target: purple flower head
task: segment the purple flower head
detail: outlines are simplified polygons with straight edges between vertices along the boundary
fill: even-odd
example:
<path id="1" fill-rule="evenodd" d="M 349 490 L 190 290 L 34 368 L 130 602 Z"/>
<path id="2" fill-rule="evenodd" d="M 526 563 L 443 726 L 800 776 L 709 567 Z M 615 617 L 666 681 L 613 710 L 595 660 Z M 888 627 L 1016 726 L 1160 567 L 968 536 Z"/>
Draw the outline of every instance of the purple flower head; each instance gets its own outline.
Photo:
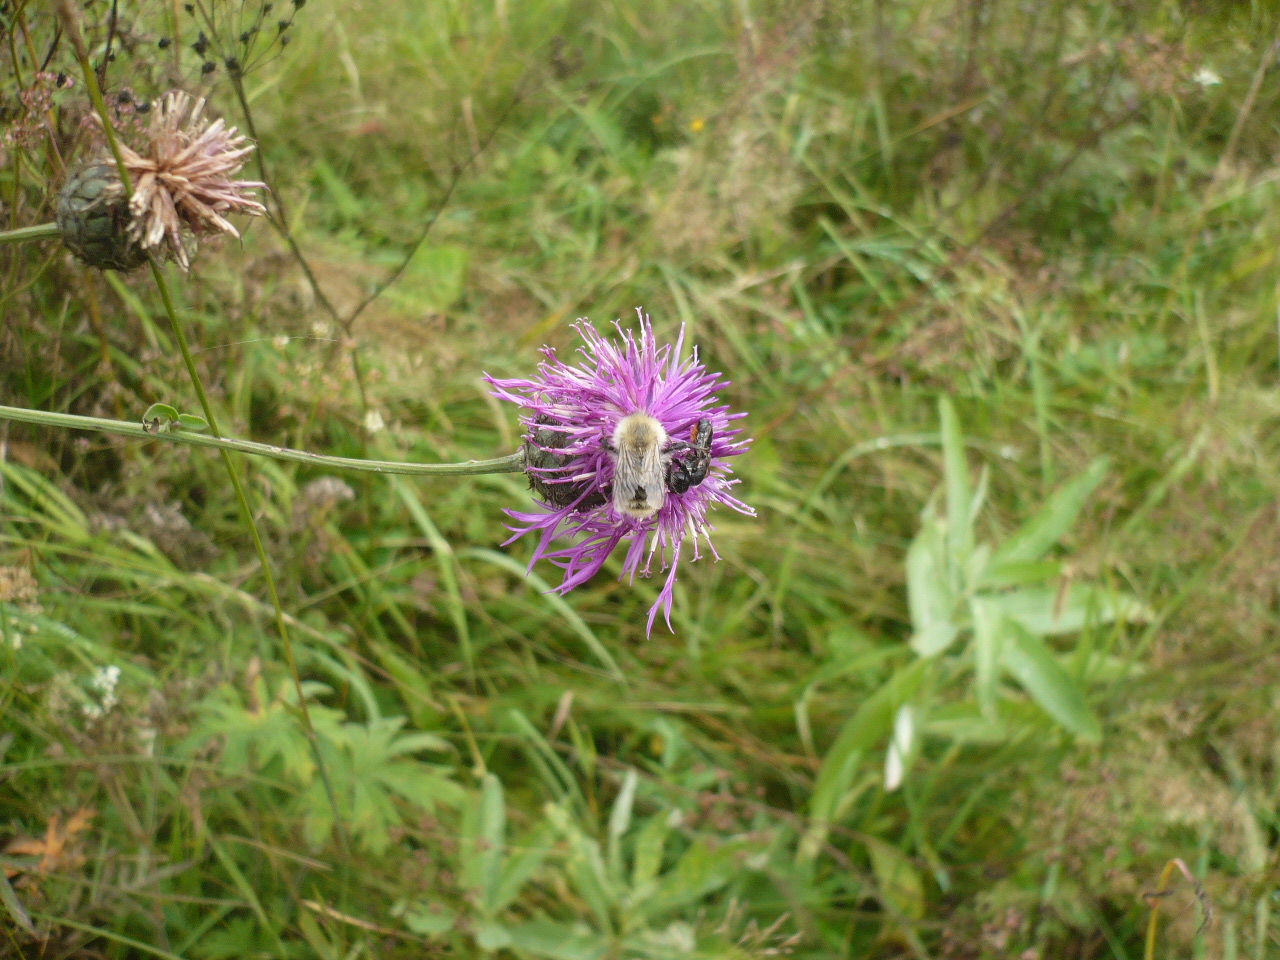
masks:
<path id="1" fill-rule="evenodd" d="M 564 364 L 548 346 L 535 378 L 501 380 L 486 376 L 495 396 L 521 406 L 527 431 L 524 446 L 531 487 L 542 500 L 532 512 L 506 511 L 518 523 L 509 542 L 534 532 L 540 537 L 529 568 L 544 557 L 564 569 L 564 579 L 556 590 L 562 594 L 590 580 L 620 543 L 627 542 L 622 577 L 649 576 L 655 555 L 668 576 L 647 620 L 650 631 L 660 607 L 669 628 L 674 584 L 683 544 L 689 540 L 695 561 L 700 558 L 699 536 L 718 559 L 710 539 L 709 509 L 721 503 L 752 517 L 755 511 L 730 494 L 736 483 L 726 459 L 744 453 L 750 443 L 732 423 L 746 416 L 716 402 L 718 391 L 728 384 L 718 373 L 708 373 L 694 350 L 683 360 L 684 327 L 674 344 L 657 345 L 648 318 L 639 308 L 640 328 L 638 335 L 614 323 L 621 340 L 605 340 L 585 318 L 574 325 L 585 342 L 579 365 Z M 648 436 L 660 438 L 650 476 L 661 479 L 662 490 L 651 490 L 662 501 L 655 511 L 619 510 L 614 499 L 614 479 L 624 452 L 618 442 L 621 421 L 650 423 Z"/>

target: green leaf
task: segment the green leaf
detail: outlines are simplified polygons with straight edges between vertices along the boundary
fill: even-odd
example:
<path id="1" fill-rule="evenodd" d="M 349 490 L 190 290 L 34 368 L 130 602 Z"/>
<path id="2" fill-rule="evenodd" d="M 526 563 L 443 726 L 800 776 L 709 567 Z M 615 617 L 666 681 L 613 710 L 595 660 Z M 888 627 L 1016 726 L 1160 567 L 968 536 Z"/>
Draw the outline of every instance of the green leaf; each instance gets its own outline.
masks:
<path id="1" fill-rule="evenodd" d="M 1132 622 L 1141 622 L 1150 619 L 1152 611 L 1132 596 L 1088 585 L 1064 585 L 1063 589 L 1035 588 L 1022 588 L 998 594 L 983 594 L 984 598 L 1009 618 L 1018 622 L 1030 632 L 1039 636 L 1049 636 L 1076 633 L 1088 626 L 1110 623 L 1120 619 Z"/>
<path id="2" fill-rule="evenodd" d="M 925 899 L 924 884 L 919 872 L 910 859 L 895 847 L 877 838 L 868 836 L 864 839 L 882 899 L 906 919 L 919 921 L 925 914 Z"/>
<path id="3" fill-rule="evenodd" d="M 1027 563 L 1041 560 L 1048 551 L 1072 526 L 1084 504 L 1105 476 L 1108 463 L 1105 457 L 1096 460 L 1080 475 L 1055 491 L 1041 509 L 998 547 L 991 563 L 988 576 L 999 577 L 1001 569 L 1006 565 Z"/>
<path id="4" fill-rule="evenodd" d="M 954 604 L 947 580 L 940 524 L 929 509 L 923 513 L 921 529 L 907 551 L 906 570 L 909 609 L 913 628 L 913 635 L 910 642 L 913 650 L 921 657 L 933 656 L 947 648 L 955 640 L 958 630 L 953 621 Z"/>
<path id="5" fill-rule="evenodd" d="M 628 770 L 624 778 L 623 784 L 612 808 L 608 825 L 608 847 L 607 851 L 608 865 L 611 875 L 616 883 L 622 883 L 622 871 L 621 838 L 629 829 L 638 779 L 635 770 Z"/>
<path id="6" fill-rule="evenodd" d="M 17 895 L 2 869 L 0 869 L 0 898 L 14 923 L 32 938 L 37 938 L 37 933 L 28 914 L 19 900 Z"/>
<path id="7" fill-rule="evenodd" d="M 601 960 L 611 948 L 610 940 L 599 934 L 566 924 L 549 921 L 532 921 L 508 928 L 513 948 L 550 960 Z"/>
<path id="8" fill-rule="evenodd" d="M 444 310 L 456 303 L 463 293 L 469 254 L 465 247 L 451 244 L 424 247 L 415 259 L 410 274 L 422 285 L 422 292 L 428 304 L 437 310 Z"/>
<path id="9" fill-rule="evenodd" d="M 142 419 L 142 424 L 145 430 L 150 433 L 160 433 L 170 429 L 172 425 L 178 422 L 180 416 L 175 408 L 169 405 L 160 403 L 153 403 L 145 412 Z"/>
<path id="10" fill-rule="evenodd" d="M 995 716 L 996 692 L 1001 651 L 1005 642 L 1005 618 L 999 607 L 988 598 L 977 596 L 970 599 L 970 609 L 973 622 L 976 694 L 980 709 L 985 717 Z"/>
<path id="11" fill-rule="evenodd" d="M 485 548 L 467 548 L 458 551 L 459 557 L 473 557 L 511 573 L 518 581 L 527 583 L 552 610 L 576 632 L 613 678 L 623 685 L 627 684 L 626 676 L 609 652 L 607 647 L 595 634 L 576 611 L 544 580 L 537 574 L 527 570 L 526 565 L 505 554 Z"/>
<path id="12" fill-rule="evenodd" d="M 437 936 L 450 930 L 456 921 L 456 914 L 443 904 L 423 902 L 414 905 L 404 912 L 403 923 L 411 932 L 424 936 Z"/>
<path id="13" fill-rule="evenodd" d="M 143 415 L 143 422 L 148 423 L 156 419 L 163 421 L 178 421 L 180 416 L 177 410 L 173 407 L 169 405 L 161 403 L 153 403 Z"/>
<path id="14" fill-rule="evenodd" d="M 480 924 L 476 931 L 475 938 L 477 945 L 487 951 L 499 950 L 510 946 L 512 942 L 511 934 L 505 926 L 494 922 L 488 922 Z"/>
<path id="15" fill-rule="evenodd" d="M 550 805 L 547 809 L 548 818 L 568 841 L 569 850 L 564 862 L 565 868 L 574 889 L 591 909 L 598 927 L 611 933 L 613 924 L 612 908 L 617 902 L 616 892 L 609 880 L 598 842 L 585 834 L 579 826 L 574 822 L 565 808 L 558 805 Z"/>
<path id="16" fill-rule="evenodd" d="M 632 893 L 638 900 L 647 897 L 652 891 L 647 889 L 659 872 L 663 861 L 666 837 L 671 829 L 667 813 L 659 812 L 648 821 L 640 831 L 635 841 L 631 881 Z"/>
<path id="17" fill-rule="evenodd" d="M 512 851 L 505 864 L 490 906 L 495 914 L 511 904 L 524 886 L 541 865 L 551 849 L 550 828 L 545 824 L 530 835 L 521 838 L 512 846 Z"/>
<path id="18" fill-rule="evenodd" d="M 977 583 L 979 587 L 985 589 L 994 589 L 1042 582 L 1058 578 L 1062 571 L 1062 563 L 1049 561 L 1019 563 L 1002 563 L 999 567 L 987 566 Z"/>
<path id="19" fill-rule="evenodd" d="M 826 837 L 841 800 L 852 783 L 864 753 L 889 734 L 897 708 L 912 698 L 920 686 L 931 662 L 919 659 L 897 671 L 874 693 L 863 701 L 856 712 L 845 724 L 837 738 L 824 757 L 810 802 L 811 825 L 801 844 L 800 856 L 804 859 L 813 859 Z"/>
<path id="20" fill-rule="evenodd" d="M 478 803 L 469 804 L 464 814 L 459 855 L 462 867 L 462 883 L 476 894 L 487 916 L 492 914 L 499 881 L 505 842 L 505 806 L 501 782 L 490 772 L 484 778 Z"/>
<path id="21" fill-rule="evenodd" d="M 964 452 L 963 434 L 950 398 L 944 395 L 939 398 L 939 408 L 943 449 L 948 543 L 948 558 L 952 569 L 966 569 L 973 546 L 973 530 L 971 518 L 971 498 L 969 474 Z"/>
<path id="22" fill-rule="evenodd" d="M 177 416 L 177 425 L 182 429 L 193 431 L 203 431 L 208 429 L 209 424 L 203 417 L 191 414 L 182 413 Z"/>
<path id="23" fill-rule="evenodd" d="M 653 898 L 645 905 L 644 914 L 651 921 L 662 915 L 683 908 L 722 887 L 743 873 L 750 855 L 758 851 L 758 841 L 743 838 L 723 843 L 713 849 L 704 841 L 696 841 L 684 854 L 674 868 L 659 879 L 659 887 Z"/>
<path id="24" fill-rule="evenodd" d="M 1002 661 L 1006 669 L 1040 707 L 1062 726 L 1083 740 L 1096 741 L 1101 738 L 1101 728 L 1086 704 L 1083 692 L 1072 677 L 1065 671 L 1053 654 L 1041 640 L 1016 621 L 1007 620 L 1008 635 L 1002 651 Z"/>

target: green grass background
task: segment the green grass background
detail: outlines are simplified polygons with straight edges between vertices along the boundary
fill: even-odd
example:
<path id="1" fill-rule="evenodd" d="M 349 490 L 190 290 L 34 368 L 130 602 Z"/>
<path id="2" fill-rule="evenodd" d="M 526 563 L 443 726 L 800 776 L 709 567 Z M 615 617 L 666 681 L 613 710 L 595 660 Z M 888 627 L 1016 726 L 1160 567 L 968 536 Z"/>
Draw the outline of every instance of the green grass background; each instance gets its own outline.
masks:
<path id="1" fill-rule="evenodd" d="M 322 290 L 343 314 L 374 290 L 433 216 L 439 219 L 403 274 L 343 333 L 267 223 L 245 224 L 245 242 L 204 249 L 189 276 L 170 273 L 204 379 L 229 434 L 341 455 L 441 461 L 503 455 L 519 442 L 515 414 L 488 398 L 480 375 L 526 376 L 542 343 L 573 351 L 575 317 L 629 325 L 642 305 L 665 338 L 685 324 L 755 441 L 736 466 L 758 518 L 716 514 L 718 560 L 682 565 L 671 633 L 643 631 L 654 583 L 617 583 L 618 563 L 559 602 L 548 565 L 524 575 L 530 544 L 504 546 L 504 510 L 528 502 L 520 476 L 405 481 L 351 474 L 325 488 L 316 469 L 263 462 L 244 464 L 339 805 L 341 834 L 306 744 L 259 569 L 218 459 L 206 451 L 21 427 L 0 428 L 0 564 L 32 572 L 39 603 L 0 603 L 0 859 L 7 875 L 0 955 L 78 957 L 764 957 L 1139 958 L 1162 868 L 1181 857 L 1202 893 L 1177 875 L 1161 905 L 1155 957 L 1280 956 L 1277 472 L 1277 13 L 1264 2 L 613 2 L 311 2 L 298 12 L 291 44 L 245 79 L 261 150 Z M 976 536 L 998 543 L 1100 456 L 1108 472 L 1056 549 L 1058 592 L 1080 583 L 1142 600 L 1146 622 L 1095 623 L 1052 642 L 1103 731 L 1097 743 L 1073 738 L 1012 683 L 984 714 L 961 654 L 922 663 L 911 649 L 905 555 L 944 476 L 937 403 L 946 395 L 958 413 L 968 479 L 988 484 Z M 0 399 L 6 404 L 134 419 L 156 400 L 194 411 L 196 402 L 148 277 L 93 275 L 49 244 L 1 247 Z M 120 4 L 129 39 L 107 76 L 142 96 L 199 81 L 199 62 L 155 47 L 178 19 L 182 51 L 195 28 L 176 7 Z M 62 173 L 45 142 L 6 151 L 4 214 L 15 227 L 48 219 Z M 893 706 L 914 704 L 917 730 L 904 787 L 884 789 Z M 43 5 L 9 4 L 9 61 L 29 73 L 21 26 L 42 50 L 55 30 Z M 45 868 L 13 842 L 55 836 L 79 809 L 94 815 Z M 120 666 L 116 705 L 94 720 L 94 670 Z M 58 95 L 59 143 L 74 145 L 80 87 Z M 216 112 L 245 125 L 224 75 L 209 77 Z M 815 785 L 836 766 L 840 788 L 815 826 Z"/>

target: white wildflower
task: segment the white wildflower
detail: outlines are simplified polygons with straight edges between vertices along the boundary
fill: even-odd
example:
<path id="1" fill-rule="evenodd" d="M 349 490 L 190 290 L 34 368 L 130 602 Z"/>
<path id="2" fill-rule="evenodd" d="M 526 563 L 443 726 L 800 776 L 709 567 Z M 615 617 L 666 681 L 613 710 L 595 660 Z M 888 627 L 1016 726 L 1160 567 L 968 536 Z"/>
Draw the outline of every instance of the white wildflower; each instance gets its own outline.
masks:
<path id="1" fill-rule="evenodd" d="M 371 409 L 366 413 L 363 423 L 365 430 L 370 434 L 375 434 L 384 429 L 386 425 L 385 421 L 381 413 L 377 410 Z"/>
<path id="2" fill-rule="evenodd" d="M 1201 66 L 1192 77 L 1193 81 L 1202 87 L 1206 88 L 1218 85 L 1222 83 L 1222 79 L 1220 75 L 1210 68 L 1206 66 Z"/>
<path id="3" fill-rule="evenodd" d="M 89 682 L 90 688 L 99 694 L 99 704 L 86 705 L 84 709 L 85 715 L 93 719 L 99 718 L 112 709 L 118 702 L 115 692 L 121 673 L 120 667 L 113 665 L 97 668 Z"/>

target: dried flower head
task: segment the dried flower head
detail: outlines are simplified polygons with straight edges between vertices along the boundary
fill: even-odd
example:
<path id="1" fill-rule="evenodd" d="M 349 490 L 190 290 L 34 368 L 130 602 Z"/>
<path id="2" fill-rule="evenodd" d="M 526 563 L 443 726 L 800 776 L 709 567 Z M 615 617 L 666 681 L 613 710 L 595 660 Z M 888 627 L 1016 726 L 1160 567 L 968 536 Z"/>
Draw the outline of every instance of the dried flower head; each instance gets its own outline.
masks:
<path id="1" fill-rule="evenodd" d="M 531 532 L 540 536 L 530 566 L 545 557 L 565 570 L 558 592 L 564 593 L 592 578 L 619 543 L 628 542 L 622 576 L 648 576 L 656 553 L 668 575 L 647 620 L 650 631 L 660 608 L 668 626 L 677 569 L 685 539 L 690 540 L 694 561 L 700 558 L 698 538 L 704 538 L 713 555 L 707 511 L 721 503 L 748 516 L 755 512 L 729 493 L 737 482 L 725 459 L 745 452 L 749 444 L 731 424 L 747 414 L 730 412 L 715 396 L 728 383 L 699 363 L 696 348 L 683 360 L 684 328 L 674 344 L 657 345 L 647 316 L 641 310 L 639 334 L 617 328 L 621 341 L 604 340 L 586 319 L 575 326 L 585 342 L 578 366 L 560 362 L 553 348 L 545 347 L 536 378 L 499 380 L 486 376 L 496 397 L 518 404 L 524 412 L 526 464 L 531 486 L 543 502 L 535 512 L 507 511 L 519 524 L 511 541 Z M 657 459 L 663 465 L 661 503 L 651 512 L 618 509 L 613 490 L 621 454 L 615 443 L 622 421 L 634 422 L 635 415 L 657 422 L 650 435 L 658 437 Z M 700 449 L 692 442 L 705 437 L 710 426 L 710 445 Z M 693 465 L 701 453 L 705 475 Z"/>
<path id="2" fill-rule="evenodd" d="M 261 182 L 232 179 L 255 147 L 220 118 L 211 122 L 202 117 L 206 100 L 193 101 L 185 92 L 170 92 L 153 106 L 143 154 L 121 144 L 121 153 L 132 183 L 130 235 L 145 249 L 167 250 L 185 270 L 190 264 L 183 233 L 198 240 L 224 232 L 239 238 L 237 229 L 226 218 L 227 214 L 263 215 L 266 208 L 247 191 L 265 187 Z"/>

